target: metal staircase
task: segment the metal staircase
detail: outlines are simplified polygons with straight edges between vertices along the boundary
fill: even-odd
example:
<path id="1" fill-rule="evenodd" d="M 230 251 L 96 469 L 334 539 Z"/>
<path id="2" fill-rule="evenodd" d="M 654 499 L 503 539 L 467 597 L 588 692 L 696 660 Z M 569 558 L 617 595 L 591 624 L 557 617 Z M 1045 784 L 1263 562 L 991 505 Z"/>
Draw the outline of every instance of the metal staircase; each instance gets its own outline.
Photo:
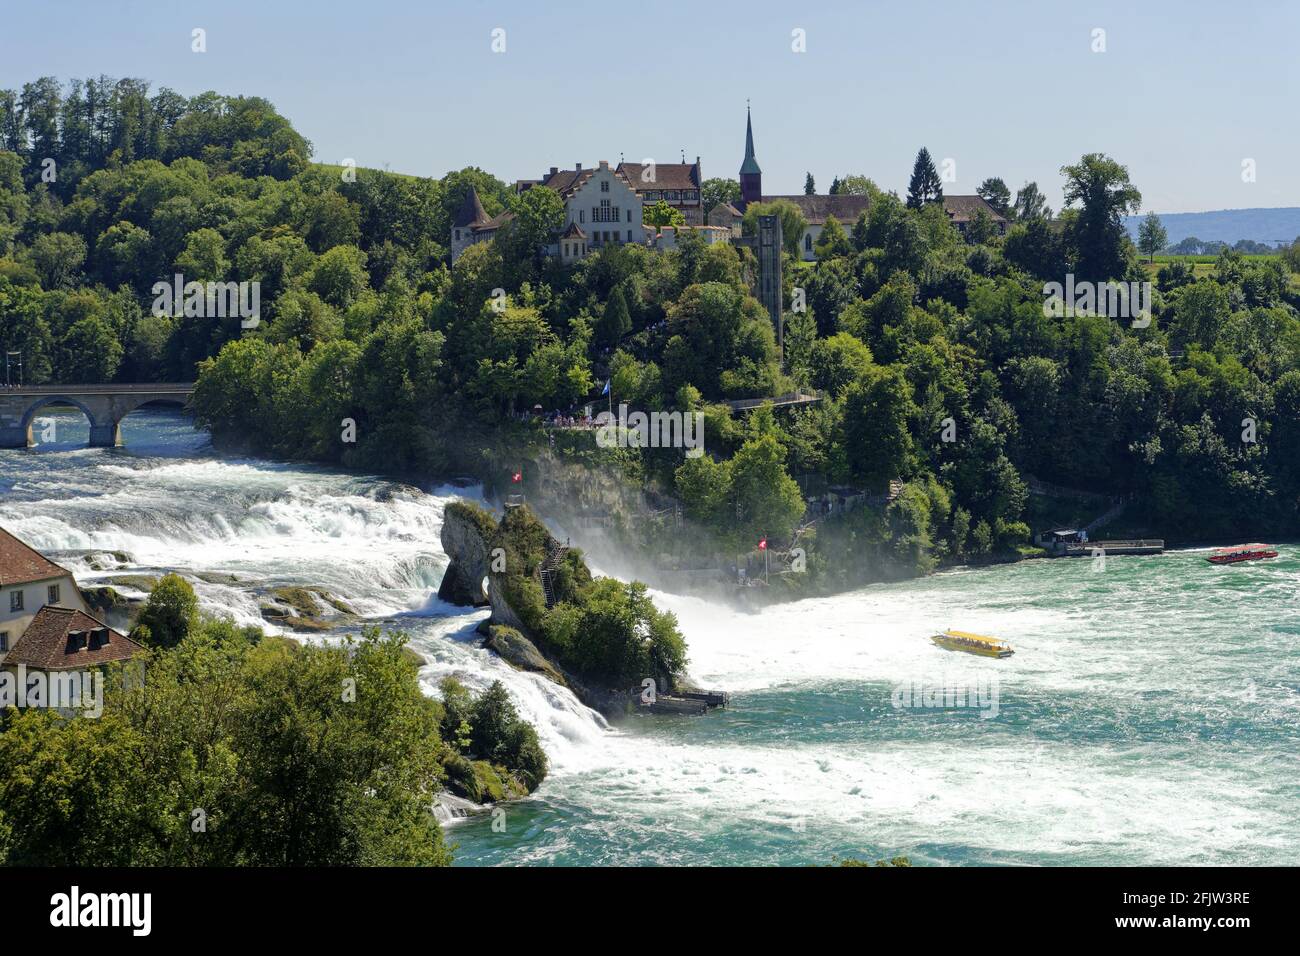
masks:
<path id="1" fill-rule="evenodd" d="M 556 542 L 549 547 L 547 554 L 541 565 L 540 577 L 547 608 L 553 607 L 556 602 L 554 590 L 554 575 L 569 548 Z"/>

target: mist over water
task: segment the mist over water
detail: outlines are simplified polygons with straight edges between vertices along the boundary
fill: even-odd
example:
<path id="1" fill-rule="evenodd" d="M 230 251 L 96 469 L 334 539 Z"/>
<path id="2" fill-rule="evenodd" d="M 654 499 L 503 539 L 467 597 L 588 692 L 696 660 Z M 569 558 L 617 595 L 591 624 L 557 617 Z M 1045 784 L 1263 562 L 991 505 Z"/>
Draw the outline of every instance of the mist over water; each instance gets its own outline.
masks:
<path id="1" fill-rule="evenodd" d="M 435 598 L 446 560 L 438 541 L 444 505 L 475 489 L 425 488 L 328 469 L 218 457 L 176 412 L 145 409 L 127 417 L 122 450 L 85 450 L 82 418 L 55 412 L 57 442 L 31 451 L 0 451 L 0 524 L 72 568 L 83 585 L 122 575 L 178 571 L 191 579 L 205 609 L 264 626 L 257 606 L 270 587 L 321 586 L 372 622 L 406 630 L 428 663 L 420 677 L 429 694 L 447 673 L 478 689 L 501 679 L 540 736 L 553 772 L 534 798 L 507 806 L 504 834 L 484 816 L 448 827 L 460 864 L 827 864 L 835 856 L 910 856 L 919 863 L 1291 863 L 1299 846 L 1300 726 L 1300 548 L 1282 545 L 1277 561 L 1219 569 L 1191 551 L 1150 558 L 1109 558 L 1099 574 L 1089 560 L 1042 561 L 966 570 L 743 614 L 696 597 L 655 593 L 656 601 L 675 612 L 690 645 L 691 673 L 701 684 L 732 691 L 732 707 L 701 718 L 634 718 L 613 729 L 566 691 L 535 675 L 518 673 L 479 646 L 474 628 L 487 612 L 448 607 Z M 993 687 L 998 709 L 893 706 L 902 684 Z M 1014 645 L 1016 656 L 998 661 L 940 651 L 927 638 L 947 626 L 997 635 Z M 91 551 L 126 551 L 130 564 L 107 571 L 91 570 Z"/>

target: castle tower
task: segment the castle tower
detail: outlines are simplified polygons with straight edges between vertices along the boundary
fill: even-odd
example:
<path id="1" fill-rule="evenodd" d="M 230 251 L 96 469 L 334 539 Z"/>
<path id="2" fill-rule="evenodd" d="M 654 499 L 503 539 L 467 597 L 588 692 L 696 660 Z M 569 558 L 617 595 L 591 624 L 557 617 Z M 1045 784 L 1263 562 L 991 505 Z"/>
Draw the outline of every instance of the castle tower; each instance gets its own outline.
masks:
<path id="1" fill-rule="evenodd" d="M 450 240 L 451 259 L 453 263 L 466 248 L 475 241 L 474 231 L 476 226 L 487 221 L 488 218 L 475 188 L 471 185 L 469 192 L 465 194 L 460 207 L 453 219 Z"/>
<path id="2" fill-rule="evenodd" d="M 762 193 L 761 182 L 761 170 L 756 160 L 755 156 L 749 108 L 747 104 L 746 148 L 744 160 L 739 172 L 739 178 L 741 193 L 741 210 L 750 203 L 760 202 Z"/>

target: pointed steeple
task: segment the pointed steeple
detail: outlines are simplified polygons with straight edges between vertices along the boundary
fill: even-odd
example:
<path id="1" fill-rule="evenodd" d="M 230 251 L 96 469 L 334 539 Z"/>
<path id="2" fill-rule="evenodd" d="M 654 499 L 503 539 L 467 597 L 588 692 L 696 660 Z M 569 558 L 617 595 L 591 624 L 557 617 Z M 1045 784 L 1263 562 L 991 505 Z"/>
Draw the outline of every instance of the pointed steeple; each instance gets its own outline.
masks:
<path id="1" fill-rule="evenodd" d="M 752 174 L 761 176 L 761 170 L 756 160 L 753 141 L 752 126 L 749 107 L 747 103 L 746 146 L 744 160 L 740 169 L 740 175 Z"/>
<path id="2" fill-rule="evenodd" d="M 741 199 L 737 207 L 743 211 L 748 204 L 760 202 L 762 194 L 761 175 L 761 170 L 756 160 L 753 141 L 752 128 L 749 106 L 747 101 L 746 146 L 745 157 L 739 172 L 739 183 L 741 191 Z"/>
<path id="3" fill-rule="evenodd" d="M 488 218 L 475 188 L 471 185 L 469 192 L 464 196 L 462 203 L 452 223 L 454 227 L 468 227 L 487 220 Z"/>

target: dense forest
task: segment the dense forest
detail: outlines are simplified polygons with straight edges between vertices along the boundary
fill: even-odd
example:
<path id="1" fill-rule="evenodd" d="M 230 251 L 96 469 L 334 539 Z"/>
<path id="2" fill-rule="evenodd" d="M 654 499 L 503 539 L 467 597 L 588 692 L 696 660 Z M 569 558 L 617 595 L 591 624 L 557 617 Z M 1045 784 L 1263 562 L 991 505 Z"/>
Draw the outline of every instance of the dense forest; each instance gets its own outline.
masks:
<path id="1" fill-rule="evenodd" d="M 310 163 L 311 147 L 265 100 L 206 93 L 189 99 L 135 80 L 60 83 L 46 78 L 0 96 L 0 348 L 22 352 L 26 381 L 200 380 L 194 407 L 217 441 L 265 454 L 424 474 L 477 473 L 501 463 L 501 450 L 547 439 L 527 409 L 567 410 L 610 393 L 635 408 L 705 411 L 707 455 L 684 461 L 678 449 L 642 449 L 632 473 L 674 494 L 717 550 L 789 541 L 805 512 L 801 482 L 843 483 L 874 492 L 902 482 L 892 502 L 821 529 L 823 563 L 871 551 L 916 571 L 1024 547 L 1028 477 L 1135 499 L 1130 512 L 1167 539 L 1300 531 L 1300 300 L 1292 272 L 1300 269 L 1300 243 L 1278 256 L 1251 258 L 1226 248 L 1208 270 L 1175 260 L 1155 273 L 1150 323 L 1045 308 L 1045 282 L 1140 282 L 1151 278 L 1122 223 L 1142 202 L 1121 163 L 1094 153 L 1061 167 L 1067 207 L 1053 217 L 1033 183 L 1016 196 L 994 176 L 979 190 L 1012 224 L 1005 236 L 983 215 L 962 235 L 951 225 L 921 160 L 905 200 L 854 174 L 836 182 L 873 197 L 859 222 L 826 225 L 814 265 L 786 259 L 785 355 L 752 289 L 756 267 L 750 251 L 683 236 L 676 251 L 611 245 L 570 266 L 542 253 L 564 215 L 558 195 L 539 187 L 515 197 L 500 179 L 474 168 L 430 179 Z M 188 280 L 260 282 L 261 324 L 154 314 L 152 286 L 177 272 Z M 516 217 L 492 242 L 472 246 L 450 268 L 447 244 L 452 217 L 473 185 L 490 215 L 510 207 Z M 720 401 L 780 394 L 796 388 L 818 389 L 826 398 L 806 411 L 733 416 Z M 803 228 L 797 208 L 778 205 L 788 242 Z M 734 182 L 711 180 L 703 192 L 714 200 L 734 194 Z"/>

